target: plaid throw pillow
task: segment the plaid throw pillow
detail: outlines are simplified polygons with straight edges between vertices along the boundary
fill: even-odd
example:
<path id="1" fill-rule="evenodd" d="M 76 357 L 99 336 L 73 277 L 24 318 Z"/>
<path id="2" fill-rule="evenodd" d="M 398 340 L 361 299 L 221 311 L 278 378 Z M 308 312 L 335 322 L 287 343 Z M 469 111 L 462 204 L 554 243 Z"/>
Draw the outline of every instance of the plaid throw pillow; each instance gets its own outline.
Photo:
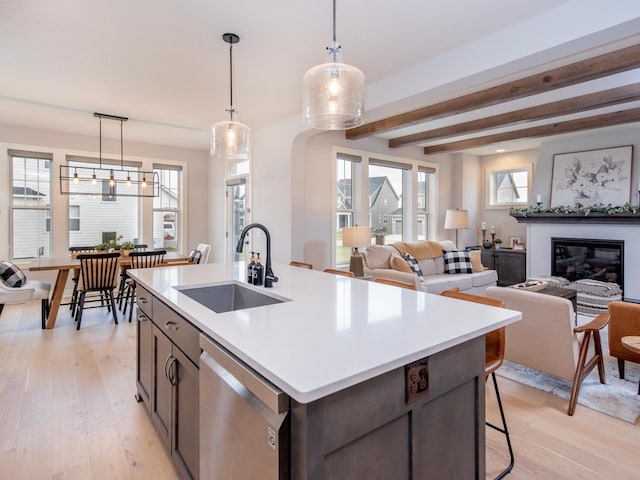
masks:
<path id="1" fill-rule="evenodd" d="M 445 273 L 453 274 L 464 273 L 473 273 L 473 270 L 469 252 L 465 251 L 451 250 L 444 251 L 445 269 Z"/>
<path id="2" fill-rule="evenodd" d="M 423 274 L 416 258 L 409 254 L 410 253 L 405 253 L 403 257 L 409 266 L 412 272 L 416 274 L 421 281 L 424 280 Z"/>
<path id="3" fill-rule="evenodd" d="M 26 283 L 26 277 L 24 273 L 15 265 L 9 262 L 4 261 L 0 261 L 0 279 L 7 287 L 14 288 L 18 288 Z"/>

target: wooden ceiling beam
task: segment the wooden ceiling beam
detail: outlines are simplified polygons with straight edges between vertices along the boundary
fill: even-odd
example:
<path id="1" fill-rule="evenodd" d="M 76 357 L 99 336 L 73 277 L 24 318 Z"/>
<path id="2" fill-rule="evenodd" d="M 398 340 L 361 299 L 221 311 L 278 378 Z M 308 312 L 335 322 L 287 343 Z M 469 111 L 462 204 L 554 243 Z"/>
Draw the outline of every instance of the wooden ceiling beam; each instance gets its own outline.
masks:
<path id="1" fill-rule="evenodd" d="M 640 67 L 640 45 L 635 45 L 580 61 L 544 72 L 452 99 L 366 124 L 345 131 L 346 138 L 353 140 L 421 123 L 426 121 L 445 117 L 525 97 L 603 77 Z"/>
<path id="2" fill-rule="evenodd" d="M 501 126 L 508 126 L 529 121 L 540 120 L 577 113 L 622 103 L 640 100 L 640 82 L 607 90 L 584 95 L 523 109 L 505 113 L 422 132 L 395 138 L 389 140 L 388 144 L 390 148 L 395 148 L 443 138 L 465 135 Z"/>
<path id="3" fill-rule="evenodd" d="M 549 136 L 560 134 L 637 122 L 640 122 L 640 108 L 625 110 L 583 118 L 523 129 L 500 133 L 424 147 L 424 155 L 439 153 L 463 150 L 511 140 Z"/>

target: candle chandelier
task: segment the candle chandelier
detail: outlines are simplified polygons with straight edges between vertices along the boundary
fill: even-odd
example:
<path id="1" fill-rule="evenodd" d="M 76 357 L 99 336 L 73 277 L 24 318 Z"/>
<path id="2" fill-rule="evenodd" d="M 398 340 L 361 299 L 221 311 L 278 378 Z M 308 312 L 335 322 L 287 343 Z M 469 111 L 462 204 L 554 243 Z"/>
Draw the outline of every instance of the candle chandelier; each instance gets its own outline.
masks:
<path id="1" fill-rule="evenodd" d="M 66 164 L 60 164 L 60 193 L 64 195 L 82 195 L 116 197 L 158 197 L 160 188 L 158 173 L 153 171 L 143 171 L 129 165 L 125 165 L 123 155 L 123 124 L 129 118 L 99 113 L 94 113 L 94 117 L 99 117 L 99 162 L 96 167 L 90 167 L 85 163 L 81 166 Z M 102 119 L 120 121 L 120 162 L 119 167 L 116 163 L 110 162 L 103 165 L 102 150 Z"/>

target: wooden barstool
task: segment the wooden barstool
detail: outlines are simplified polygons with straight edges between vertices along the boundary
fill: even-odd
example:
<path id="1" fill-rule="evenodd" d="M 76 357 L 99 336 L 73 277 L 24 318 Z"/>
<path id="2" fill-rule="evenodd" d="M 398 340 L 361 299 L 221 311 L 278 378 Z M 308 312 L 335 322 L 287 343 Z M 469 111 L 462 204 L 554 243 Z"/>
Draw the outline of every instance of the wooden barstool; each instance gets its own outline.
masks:
<path id="1" fill-rule="evenodd" d="M 376 278 L 373 282 L 389 285 L 403 288 L 412 290 L 416 290 L 415 284 L 411 284 L 394 280 L 382 278 Z"/>
<path id="2" fill-rule="evenodd" d="M 310 269 L 313 269 L 313 265 L 308 263 L 296 261 L 290 261 L 289 265 L 292 266 Z"/>
<path id="3" fill-rule="evenodd" d="M 330 273 L 332 274 L 344 276 L 352 278 L 356 278 L 355 274 L 353 272 L 335 269 L 329 268 L 322 270 L 326 273 Z"/>
<path id="4" fill-rule="evenodd" d="M 490 374 L 493 381 L 502 422 L 502 428 L 501 428 L 486 421 L 486 425 L 504 434 L 506 439 L 510 457 L 510 463 L 496 478 L 496 480 L 502 479 L 506 475 L 513 469 L 514 463 L 514 456 L 509 433 L 499 392 L 498 384 L 496 378 L 495 371 L 503 364 L 505 349 L 506 328 L 502 327 L 485 335 L 486 346 L 485 363 L 485 383 Z M 498 299 L 460 292 L 458 288 L 442 292 L 441 295 L 453 298 L 482 304 L 497 307 L 504 308 L 504 302 Z"/>

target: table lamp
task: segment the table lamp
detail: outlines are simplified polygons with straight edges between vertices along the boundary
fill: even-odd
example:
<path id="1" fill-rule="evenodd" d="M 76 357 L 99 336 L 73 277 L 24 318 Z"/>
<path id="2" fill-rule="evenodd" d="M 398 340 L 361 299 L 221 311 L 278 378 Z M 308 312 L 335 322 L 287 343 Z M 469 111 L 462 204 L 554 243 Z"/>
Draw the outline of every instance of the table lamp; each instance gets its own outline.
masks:
<path id="1" fill-rule="evenodd" d="M 350 261 L 350 271 L 354 273 L 358 277 L 364 277 L 363 263 L 363 259 L 358 250 L 359 247 L 364 247 L 371 244 L 371 231 L 370 227 L 358 227 L 357 225 L 354 227 L 345 227 L 342 229 L 343 239 L 343 246 L 351 247 L 354 249 Z"/>
<path id="2" fill-rule="evenodd" d="M 469 219 L 467 210 L 463 210 L 455 209 L 457 210 L 447 209 L 445 217 L 444 229 L 456 229 L 456 247 L 459 248 L 458 243 L 458 229 L 469 229 Z"/>

